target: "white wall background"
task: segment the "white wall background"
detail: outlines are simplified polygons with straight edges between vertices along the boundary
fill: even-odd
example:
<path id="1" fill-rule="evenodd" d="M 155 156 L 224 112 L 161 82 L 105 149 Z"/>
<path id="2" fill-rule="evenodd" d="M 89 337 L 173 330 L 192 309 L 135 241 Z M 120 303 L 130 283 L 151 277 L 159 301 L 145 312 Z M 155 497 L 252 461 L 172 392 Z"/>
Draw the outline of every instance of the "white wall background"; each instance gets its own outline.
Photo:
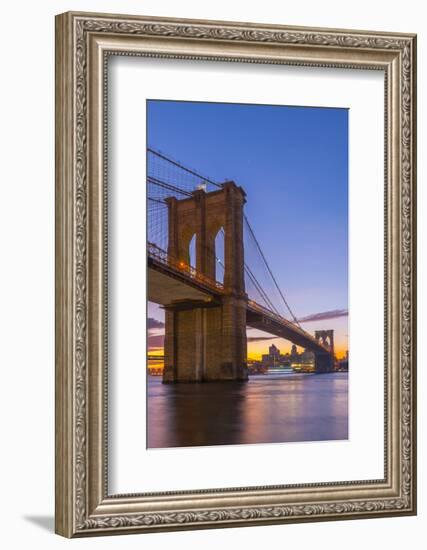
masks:
<path id="1" fill-rule="evenodd" d="M 305 0 L 289 3 L 266 0 L 255 4 L 245 1 L 147 0 L 143 2 L 100 0 L 48 1 L 37 3 L 14 0 L 3 5 L 0 37 L 2 57 L 0 116 L 1 155 L 0 236 L 0 324 L 1 344 L 0 421 L 1 425 L 0 492 L 1 542 L 3 548 L 62 548 L 69 544 L 79 548 L 149 548 L 153 550 L 165 548 L 210 548 L 244 546 L 249 549 L 267 545 L 272 548 L 280 547 L 352 549 L 381 547 L 387 549 L 424 548 L 422 532 L 427 530 L 426 507 L 427 486 L 425 471 L 426 421 L 427 409 L 423 398 L 427 378 L 423 369 L 426 355 L 425 339 L 427 302 L 422 281 L 425 277 L 426 224 L 421 216 L 426 210 L 426 194 L 422 184 L 425 173 L 421 152 L 425 149 L 426 112 L 422 100 L 426 86 L 423 4 L 416 0 L 408 0 L 404 3 L 387 0 L 349 2 Z M 419 208 L 419 396 L 419 516 L 415 517 L 191 532 L 91 539 L 68 541 L 53 535 L 54 484 L 54 98 L 54 14 L 70 9 L 79 10 L 274 23 L 415 32 L 419 33 Z"/>

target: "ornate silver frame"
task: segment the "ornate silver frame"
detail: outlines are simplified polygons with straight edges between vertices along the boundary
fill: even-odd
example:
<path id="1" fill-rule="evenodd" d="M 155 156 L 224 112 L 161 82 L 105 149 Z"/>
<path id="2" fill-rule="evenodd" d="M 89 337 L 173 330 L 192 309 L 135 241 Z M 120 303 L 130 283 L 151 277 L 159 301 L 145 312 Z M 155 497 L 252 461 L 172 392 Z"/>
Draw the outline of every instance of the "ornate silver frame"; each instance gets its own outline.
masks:
<path id="1" fill-rule="evenodd" d="M 416 36 L 409 34 L 302 28 L 227 22 L 186 20 L 85 13 L 66 13 L 56 17 L 56 514 L 56 532 L 67 537 L 156 531 L 406 515 L 416 514 L 416 377 L 415 364 L 416 342 L 416 229 L 415 206 L 416 145 L 415 138 L 416 102 Z M 386 254 L 386 414 L 385 479 L 359 482 L 310 484 L 126 495 L 108 495 L 106 480 L 106 456 L 105 287 L 105 150 L 105 59 L 109 54 L 169 57 L 254 63 L 279 63 L 326 67 L 368 68 L 385 72 Z"/>

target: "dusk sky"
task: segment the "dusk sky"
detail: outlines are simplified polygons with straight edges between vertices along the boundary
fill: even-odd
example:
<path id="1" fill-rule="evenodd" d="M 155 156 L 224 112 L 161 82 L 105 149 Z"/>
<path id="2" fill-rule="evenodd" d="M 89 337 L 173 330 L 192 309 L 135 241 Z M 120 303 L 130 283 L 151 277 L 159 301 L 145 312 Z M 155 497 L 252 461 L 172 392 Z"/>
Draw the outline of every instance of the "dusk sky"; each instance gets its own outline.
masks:
<path id="1" fill-rule="evenodd" d="M 245 212 L 274 274 L 296 316 L 301 319 L 319 314 L 319 320 L 302 323 L 302 327 L 309 332 L 319 329 L 335 329 L 336 353 L 341 357 L 348 348 L 348 205 L 348 109 L 160 101 L 149 101 L 147 105 L 148 145 L 217 181 L 232 180 L 243 187 L 247 195 Z M 292 344 L 280 339 L 251 340 L 266 335 L 249 329 L 248 356 L 254 358 L 265 352 L 272 342 L 286 353 Z M 161 347 L 163 312 L 153 304 L 149 304 L 149 316 L 160 322 L 150 330 L 149 352 Z"/>

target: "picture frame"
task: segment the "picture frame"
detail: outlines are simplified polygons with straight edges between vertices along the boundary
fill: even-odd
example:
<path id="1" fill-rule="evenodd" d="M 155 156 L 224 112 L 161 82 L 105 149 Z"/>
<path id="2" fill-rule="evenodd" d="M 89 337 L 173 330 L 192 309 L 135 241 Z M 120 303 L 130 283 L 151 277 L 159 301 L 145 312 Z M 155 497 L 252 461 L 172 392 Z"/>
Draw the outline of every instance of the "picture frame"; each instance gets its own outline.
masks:
<path id="1" fill-rule="evenodd" d="M 55 522 L 57 534 L 69 537 L 244 526 L 411 515 L 416 513 L 416 119 L 416 35 L 410 34 L 312 28 L 257 24 L 70 12 L 56 16 L 56 460 Z M 106 130 L 108 86 L 106 61 L 110 55 L 157 58 L 246 63 L 255 68 L 257 64 L 292 65 L 303 67 L 360 69 L 384 71 L 385 267 L 384 478 L 284 485 L 124 494 L 108 494 L 108 481 L 107 270 L 106 162 L 108 134 Z"/>

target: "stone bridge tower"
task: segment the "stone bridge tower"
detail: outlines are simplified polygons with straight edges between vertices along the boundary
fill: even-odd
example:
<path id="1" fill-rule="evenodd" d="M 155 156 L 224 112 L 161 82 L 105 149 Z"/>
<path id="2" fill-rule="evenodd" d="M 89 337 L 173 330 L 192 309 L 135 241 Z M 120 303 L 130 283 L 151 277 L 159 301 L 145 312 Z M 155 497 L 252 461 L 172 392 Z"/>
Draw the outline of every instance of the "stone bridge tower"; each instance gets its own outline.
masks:
<path id="1" fill-rule="evenodd" d="M 190 243 L 194 235 L 196 239 L 196 272 L 216 280 L 215 238 L 220 230 L 224 230 L 224 295 L 216 303 L 173 302 L 165 308 L 165 364 L 163 382 L 181 382 L 227 380 L 247 380 L 246 301 L 244 274 L 243 218 L 243 208 L 245 201 L 245 192 L 232 181 L 223 184 L 221 189 L 207 193 L 201 189 L 193 192 L 191 197 L 180 200 L 173 197 L 166 199 L 168 206 L 168 256 L 186 265 L 190 265 Z"/>
<path id="2" fill-rule="evenodd" d="M 321 344 L 329 348 L 329 352 L 321 353 L 315 352 L 315 369 L 317 373 L 333 372 L 334 368 L 335 355 L 334 350 L 334 330 L 316 330 L 315 333 L 315 339 Z"/>

